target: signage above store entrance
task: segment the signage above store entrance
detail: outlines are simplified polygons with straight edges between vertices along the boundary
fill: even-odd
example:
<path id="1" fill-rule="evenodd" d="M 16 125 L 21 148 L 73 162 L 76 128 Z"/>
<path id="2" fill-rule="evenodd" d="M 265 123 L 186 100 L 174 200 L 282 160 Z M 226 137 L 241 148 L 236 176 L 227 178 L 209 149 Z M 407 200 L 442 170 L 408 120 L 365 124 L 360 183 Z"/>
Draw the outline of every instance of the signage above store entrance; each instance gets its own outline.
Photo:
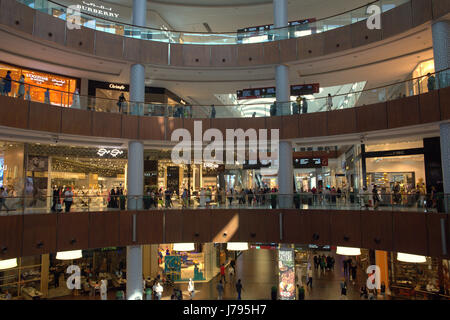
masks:
<path id="1" fill-rule="evenodd" d="M 268 87 L 264 88 L 260 88 L 237 90 L 237 100 L 247 99 L 270 98 L 276 97 L 276 87 Z M 316 93 L 319 93 L 320 85 L 318 82 L 313 84 L 292 85 L 290 88 L 290 95 L 293 96 L 308 95 Z"/>
<path id="2" fill-rule="evenodd" d="M 94 2 L 82 1 L 82 4 L 78 4 L 76 5 L 77 9 L 83 12 L 87 13 L 106 17 L 119 18 L 120 14 L 116 12 L 113 12 L 113 8 L 109 8 L 104 6 L 105 5 L 97 4 Z"/>

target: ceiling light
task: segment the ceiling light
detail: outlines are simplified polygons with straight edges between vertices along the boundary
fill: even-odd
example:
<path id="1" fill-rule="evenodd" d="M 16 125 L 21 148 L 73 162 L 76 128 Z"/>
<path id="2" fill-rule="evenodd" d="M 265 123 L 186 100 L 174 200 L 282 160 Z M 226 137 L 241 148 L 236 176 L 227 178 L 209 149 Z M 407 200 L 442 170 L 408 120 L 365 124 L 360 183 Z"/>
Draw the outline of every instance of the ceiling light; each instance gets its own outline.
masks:
<path id="1" fill-rule="evenodd" d="M 82 250 L 72 250 L 74 251 L 69 251 L 57 252 L 56 257 L 57 260 L 73 260 L 82 258 Z"/>
<path id="2" fill-rule="evenodd" d="M 2 260 L 0 262 L 0 270 L 3 270 L 13 268 L 17 266 L 17 258 L 12 258 L 14 259 Z"/>
<path id="3" fill-rule="evenodd" d="M 338 245 L 336 252 L 336 254 L 348 256 L 356 256 L 361 255 L 361 251 L 360 248 L 344 247 L 339 247 Z"/>
<path id="4" fill-rule="evenodd" d="M 250 249 L 247 242 L 230 242 L 228 243 L 227 244 L 227 250 L 232 251 L 242 251 Z"/>
<path id="5" fill-rule="evenodd" d="M 193 251 L 195 250 L 195 246 L 194 243 L 175 243 L 173 246 L 173 250 L 176 251 Z"/>
<path id="6" fill-rule="evenodd" d="M 426 262 L 426 258 L 425 256 L 415 255 L 403 253 L 398 252 L 397 255 L 397 260 L 399 261 L 413 263 L 422 263 Z"/>

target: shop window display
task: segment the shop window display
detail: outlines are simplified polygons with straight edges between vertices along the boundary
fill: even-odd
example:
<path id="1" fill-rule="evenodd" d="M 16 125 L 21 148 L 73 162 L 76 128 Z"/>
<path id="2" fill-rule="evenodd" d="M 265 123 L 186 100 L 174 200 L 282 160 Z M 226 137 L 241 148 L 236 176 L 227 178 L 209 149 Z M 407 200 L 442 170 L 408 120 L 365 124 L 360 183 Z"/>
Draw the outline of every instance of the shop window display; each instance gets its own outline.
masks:
<path id="1" fill-rule="evenodd" d="M 77 86 L 77 79 L 48 73 L 2 63 L 0 63 L 0 79 L 6 76 L 7 71 L 11 71 L 12 85 L 10 96 L 17 97 L 19 89 L 19 81 L 21 76 L 24 75 L 25 87 L 25 92 L 29 92 L 31 101 L 45 102 L 45 93 L 48 88 L 50 91 L 50 104 L 66 107 L 70 107 L 73 103 L 73 94 Z"/>
<path id="2" fill-rule="evenodd" d="M 13 268 L 4 270 L 0 270 L 0 299 L 8 299 L 7 294 L 11 294 L 11 299 L 22 299 L 31 300 L 40 299 L 43 295 L 41 291 L 41 256 L 32 256 L 26 257 L 17 258 L 17 266 Z"/>
<path id="3" fill-rule="evenodd" d="M 25 144 L 5 141 L 6 142 L 0 142 L 0 186 L 4 187 L 10 198 L 6 199 L 6 206 L 12 211 L 17 210 L 23 207 L 23 201 L 20 197 L 23 195 L 24 181 L 24 145 Z"/>
<path id="4" fill-rule="evenodd" d="M 412 297 L 416 299 L 425 300 L 437 299 L 440 295 L 447 299 L 450 297 L 448 274 L 448 260 L 443 260 L 438 258 L 426 257 L 426 263 L 410 263 L 398 261 L 395 253 L 391 253 L 388 257 L 388 262 L 391 267 L 389 271 L 389 280 L 392 292 L 395 297 Z"/>
<path id="5" fill-rule="evenodd" d="M 102 210 L 109 208 L 125 208 L 125 201 L 124 197 L 126 193 L 125 174 L 127 163 L 127 156 L 126 151 L 107 153 L 98 151 L 104 149 L 50 145 L 30 144 L 27 148 L 27 175 L 26 184 L 27 208 L 50 208 L 55 212 L 57 203 L 61 204 L 64 192 L 68 187 L 74 194 L 74 199 L 71 210 L 75 211 Z"/>
<path id="6" fill-rule="evenodd" d="M 170 277 L 174 281 L 187 281 L 190 279 L 197 281 L 206 279 L 205 270 L 205 261 L 203 247 L 197 243 L 195 251 L 187 252 L 178 252 L 173 250 L 173 244 L 161 244 L 158 249 L 159 259 L 159 265 L 164 271 L 166 277 Z"/>
<path id="7" fill-rule="evenodd" d="M 109 248 L 103 248 L 91 250 L 83 250 L 81 259 L 73 260 L 57 260 L 55 255 L 50 255 L 49 273 L 48 282 L 48 297 L 51 298 L 73 295 L 87 295 L 92 296 L 99 295 L 100 291 L 100 280 L 105 279 L 108 281 L 108 290 L 125 290 L 126 284 L 126 248 L 122 247 L 113 247 Z M 81 289 L 73 291 L 67 288 L 66 281 L 70 275 L 65 272 L 70 265 L 75 265 L 81 268 Z"/>

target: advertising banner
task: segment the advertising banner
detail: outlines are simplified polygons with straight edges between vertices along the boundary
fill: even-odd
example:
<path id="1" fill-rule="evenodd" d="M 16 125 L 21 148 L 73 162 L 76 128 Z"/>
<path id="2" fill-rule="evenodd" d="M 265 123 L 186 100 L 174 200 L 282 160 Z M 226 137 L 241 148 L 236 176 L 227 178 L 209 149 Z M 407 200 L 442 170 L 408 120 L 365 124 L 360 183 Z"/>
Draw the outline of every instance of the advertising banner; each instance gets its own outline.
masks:
<path id="1" fill-rule="evenodd" d="M 296 296 L 295 281 L 295 269 L 294 250 L 289 248 L 280 248 L 278 252 L 279 262 L 279 295 L 281 300 L 295 300 Z"/>

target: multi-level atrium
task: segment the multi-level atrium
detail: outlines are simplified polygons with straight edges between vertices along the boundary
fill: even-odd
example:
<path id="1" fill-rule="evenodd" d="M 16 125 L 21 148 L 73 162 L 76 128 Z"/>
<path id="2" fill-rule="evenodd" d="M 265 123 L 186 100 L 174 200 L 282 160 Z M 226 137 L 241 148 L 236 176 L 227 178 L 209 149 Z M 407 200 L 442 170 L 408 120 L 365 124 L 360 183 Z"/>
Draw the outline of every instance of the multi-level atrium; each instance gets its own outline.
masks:
<path id="1" fill-rule="evenodd" d="M 254 306 L 268 300 L 450 300 L 450 120 L 450 0 L 244 0 L 163 0 L 0 0 L 0 300 L 253 300 Z M 187 314 L 163 305 L 154 305 L 178 317 Z M 269 314 L 283 312 L 281 306 L 272 301 Z"/>

